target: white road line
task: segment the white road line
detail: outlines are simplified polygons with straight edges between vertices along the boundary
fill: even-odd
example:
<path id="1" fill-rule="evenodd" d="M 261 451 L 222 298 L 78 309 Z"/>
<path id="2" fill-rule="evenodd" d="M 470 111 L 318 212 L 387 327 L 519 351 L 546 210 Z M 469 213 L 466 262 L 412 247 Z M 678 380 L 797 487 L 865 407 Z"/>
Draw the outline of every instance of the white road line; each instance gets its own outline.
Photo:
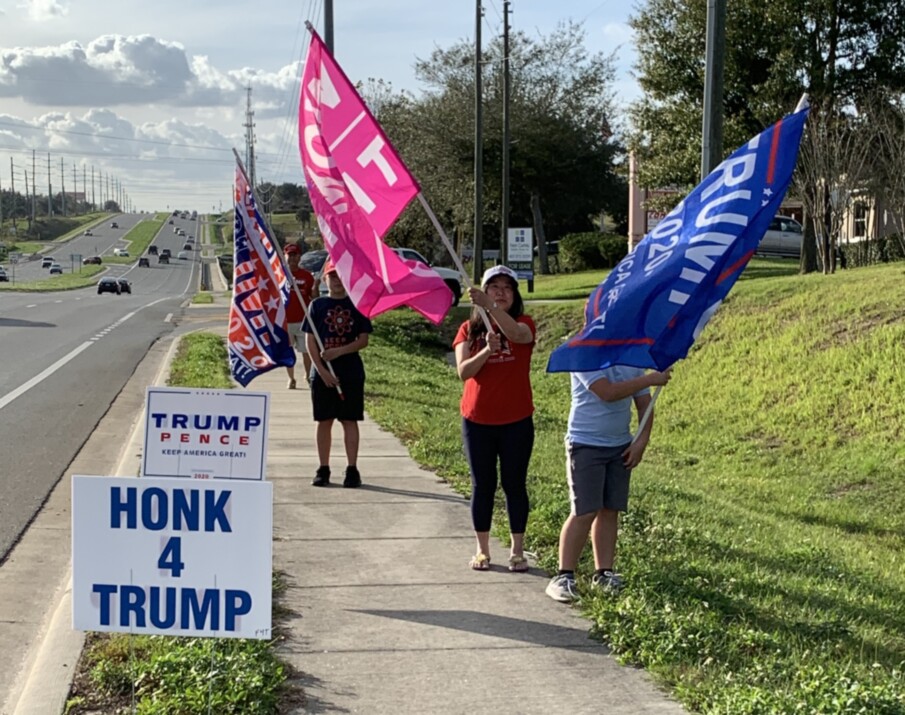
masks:
<path id="1" fill-rule="evenodd" d="M 167 298 L 161 298 L 123 316 L 99 334 L 83 343 L 40 373 L 4 396 L 0 398 L 0 409 L 2 409 L 26 392 L 46 379 L 104 336 L 111 330 L 121 325 L 135 315 L 144 308 L 149 307 Z"/>
<path id="2" fill-rule="evenodd" d="M 169 323 L 171 320 L 173 316 L 173 313 L 168 313 L 164 320 L 164 322 Z"/>
<path id="3" fill-rule="evenodd" d="M 24 307 L 28 308 L 32 308 L 37 307 L 37 304 L 31 304 Z"/>
<path id="4" fill-rule="evenodd" d="M 40 383 L 92 345 L 92 342 L 86 341 L 37 375 L 22 385 L 6 395 L 0 398 L 0 410 L 7 405 L 26 392 Z"/>

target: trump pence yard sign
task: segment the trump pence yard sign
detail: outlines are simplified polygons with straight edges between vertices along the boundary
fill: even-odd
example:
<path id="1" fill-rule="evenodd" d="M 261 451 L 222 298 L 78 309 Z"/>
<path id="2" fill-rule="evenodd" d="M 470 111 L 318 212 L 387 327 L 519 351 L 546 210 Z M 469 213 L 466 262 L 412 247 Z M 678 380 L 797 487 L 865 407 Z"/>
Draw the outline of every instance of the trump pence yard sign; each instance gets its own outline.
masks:
<path id="1" fill-rule="evenodd" d="M 202 636 L 264 639 L 271 636 L 272 483 L 241 481 L 189 481 L 182 479 L 140 479 L 116 477 L 74 476 L 72 485 L 73 625 L 76 630 L 187 636 Z"/>
<path id="2" fill-rule="evenodd" d="M 235 390 L 205 390 L 201 389 L 149 387 L 147 391 L 145 435 L 142 465 L 142 477 L 186 477 L 218 479 L 264 479 L 265 469 L 269 394 Z"/>

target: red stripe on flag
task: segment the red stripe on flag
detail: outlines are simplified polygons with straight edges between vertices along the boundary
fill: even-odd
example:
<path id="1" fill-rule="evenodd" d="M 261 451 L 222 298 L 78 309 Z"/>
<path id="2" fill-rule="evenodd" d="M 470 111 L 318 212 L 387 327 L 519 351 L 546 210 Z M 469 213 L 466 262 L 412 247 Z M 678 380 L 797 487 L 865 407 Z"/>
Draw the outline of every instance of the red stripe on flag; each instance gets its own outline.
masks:
<path id="1" fill-rule="evenodd" d="M 773 133 L 766 177 L 766 184 L 771 185 L 774 181 L 775 167 L 780 143 L 783 120 L 781 119 L 776 124 Z"/>
<path id="2" fill-rule="evenodd" d="M 745 266 L 754 254 L 753 250 L 746 253 L 733 264 L 724 270 L 716 280 L 715 285 L 719 285 L 737 271 Z"/>
<path id="3" fill-rule="evenodd" d="M 655 341 L 651 338 L 638 338 L 636 339 L 607 339 L 585 340 L 576 340 L 569 343 L 569 347 L 602 346 L 631 345 L 653 345 Z"/>

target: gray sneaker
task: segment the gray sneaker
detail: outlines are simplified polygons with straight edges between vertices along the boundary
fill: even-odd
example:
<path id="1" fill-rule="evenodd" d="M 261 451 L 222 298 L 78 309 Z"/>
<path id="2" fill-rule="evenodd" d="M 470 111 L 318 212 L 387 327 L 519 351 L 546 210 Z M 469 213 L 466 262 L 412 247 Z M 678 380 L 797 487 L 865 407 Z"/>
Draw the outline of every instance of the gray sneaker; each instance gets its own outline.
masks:
<path id="1" fill-rule="evenodd" d="M 546 587 L 545 592 L 551 599 L 564 603 L 569 603 L 578 600 L 579 596 L 577 592 L 576 582 L 574 576 L 565 574 L 554 576 Z"/>
<path id="2" fill-rule="evenodd" d="M 592 579 L 592 586 L 606 592 L 617 594 L 622 590 L 624 583 L 622 577 L 618 574 L 610 570 L 606 570 L 601 574 L 595 573 Z"/>

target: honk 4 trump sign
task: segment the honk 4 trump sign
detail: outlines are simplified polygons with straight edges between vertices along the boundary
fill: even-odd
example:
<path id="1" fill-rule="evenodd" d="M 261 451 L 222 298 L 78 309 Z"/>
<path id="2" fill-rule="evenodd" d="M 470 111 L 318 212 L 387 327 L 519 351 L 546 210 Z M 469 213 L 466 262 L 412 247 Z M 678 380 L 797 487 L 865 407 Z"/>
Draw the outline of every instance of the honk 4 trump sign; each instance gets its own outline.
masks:
<path id="1" fill-rule="evenodd" d="M 76 630 L 167 635 L 248 638 L 262 639 L 271 637 L 272 484 L 268 482 L 201 482 L 178 479 L 141 479 L 114 477 L 74 476 L 72 485 L 73 625 Z"/>
<path id="2" fill-rule="evenodd" d="M 191 477 L 203 479 L 264 479 L 270 394 L 236 390 L 205 390 L 201 389 L 149 387 L 147 392 L 142 477 Z"/>

